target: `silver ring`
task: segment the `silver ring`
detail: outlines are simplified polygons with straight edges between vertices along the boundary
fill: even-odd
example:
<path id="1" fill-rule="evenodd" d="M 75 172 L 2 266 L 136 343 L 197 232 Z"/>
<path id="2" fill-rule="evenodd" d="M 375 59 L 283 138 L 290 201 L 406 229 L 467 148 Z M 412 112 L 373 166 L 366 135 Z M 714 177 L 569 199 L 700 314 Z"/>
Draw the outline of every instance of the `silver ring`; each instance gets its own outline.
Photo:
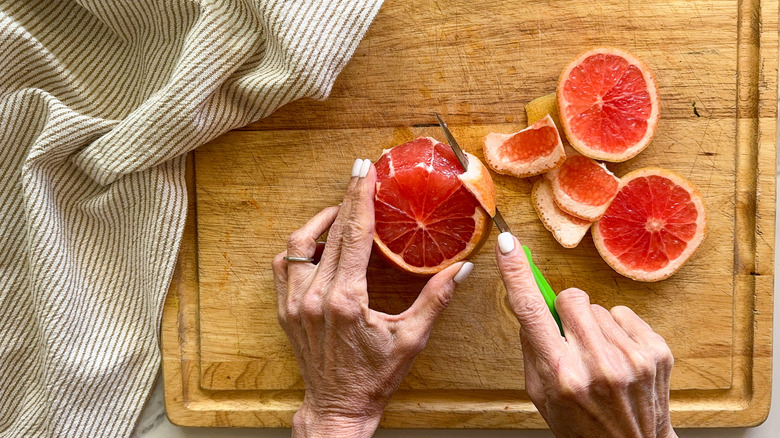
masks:
<path id="1" fill-rule="evenodd" d="M 307 257 L 300 257 L 288 256 L 284 256 L 283 259 L 288 261 L 297 262 L 313 262 L 315 258 Z"/>

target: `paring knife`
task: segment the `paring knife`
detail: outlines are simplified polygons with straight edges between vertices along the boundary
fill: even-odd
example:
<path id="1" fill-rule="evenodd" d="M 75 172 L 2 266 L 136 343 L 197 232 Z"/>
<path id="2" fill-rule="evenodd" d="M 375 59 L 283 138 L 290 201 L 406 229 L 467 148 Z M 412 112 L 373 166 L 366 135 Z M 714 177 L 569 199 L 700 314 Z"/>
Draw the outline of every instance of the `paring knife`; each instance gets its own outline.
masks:
<path id="1" fill-rule="evenodd" d="M 530 249 L 526 246 L 522 245 L 530 266 L 536 283 L 548 307 L 558 326 L 562 336 L 564 335 L 560 319 L 554 305 L 556 294 L 533 261 Z M 437 120 L 449 144 L 461 166 L 467 171 L 468 167 L 468 159 L 448 128 L 446 124 L 437 113 L 434 113 Z M 511 232 L 508 225 L 497 208 L 492 219 L 500 232 Z"/>

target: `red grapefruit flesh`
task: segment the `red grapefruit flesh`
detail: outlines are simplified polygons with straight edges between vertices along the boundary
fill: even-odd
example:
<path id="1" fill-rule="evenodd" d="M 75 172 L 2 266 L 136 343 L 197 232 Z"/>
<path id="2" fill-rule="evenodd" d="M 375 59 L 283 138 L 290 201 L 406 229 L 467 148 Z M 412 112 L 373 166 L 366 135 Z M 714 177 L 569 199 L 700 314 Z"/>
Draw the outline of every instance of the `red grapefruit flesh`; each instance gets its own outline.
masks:
<path id="1" fill-rule="evenodd" d="M 639 58 L 627 52 L 611 48 L 597 48 L 581 54 L 565 68 L 560 78 L 557 91 L 559 113 L 565 134 L 571 145 L 582 154 L 595 159 L 614 162 L 625 161 L 635 156 L 649 144 L 655 132 L 660 115 L 660 104 L 657 86 L 653 73 Z"/>
<path id="2" fill-rule="evenodd" d="M 576 155 L 568 158 L 562 166 L 546 174 L 545 178 L 550 182 L 555 203 L 565 212 L 578 218 L 592 222 L 599 219 L 604 213 L 617 192 L 619 181 L 605 166 L 581 155 Z"/>
<path id="3" fill-rule="evenodd" d="M 485 138 L 483 150 L 486 162 L 491 169 L 498 173 L 520 177 L 528 177 L 546 172 L 561 165 L 566 158 L 562 142 L 557 129 L 551 117 L 547 115 L 529 127 L 512 134 L 489 133 Z"/>
<path id="4" fill-rule="evenodd" d="M 590 228 L 592 222 L 583 220 L 568 214 L 559 208 L 554 201 L 551 187 L 549 181 L 544 179 L 540 179 L 535 182 L 532 191 L 532 203 L 540 219 L 544 225 L 552 234 L 555 239 L 563 246 L 567 248 L 572 248 L 577 246 Z"/>
<path id="5" fill-rule="evenodd" d="M 706 216 L 703 200 L 694 186 L 683 178 L 667 170 L 655 168 L 647 168 L 634 171 L 621 178 L 619 192 L 602 218 L 592 226 L 593 239 L 597 249 L 606 262 L 620 274 L 638 281 L 658 281 L 668 278 L 684 265 L 700 245 L 706 235 Z"/>
<path id="6" fill-rule="evenodd" d="M 467 258 L 479 249 L 489 235 L 492 223 L 489 216 L 495 212 L 495 189 L 488 171 L 477 157 L 467 153 L 469 162 L 468 171 L 464 171 L 449 146 L 427 137 L 420 138 L 385 151 L 376 163 L 377 175 L 375 206 L 375 228 L 374 241 L 383 256 L 392 264 L 400 269 L 414 274 L 427 275 L 438 272 L 454 263 Z"/>

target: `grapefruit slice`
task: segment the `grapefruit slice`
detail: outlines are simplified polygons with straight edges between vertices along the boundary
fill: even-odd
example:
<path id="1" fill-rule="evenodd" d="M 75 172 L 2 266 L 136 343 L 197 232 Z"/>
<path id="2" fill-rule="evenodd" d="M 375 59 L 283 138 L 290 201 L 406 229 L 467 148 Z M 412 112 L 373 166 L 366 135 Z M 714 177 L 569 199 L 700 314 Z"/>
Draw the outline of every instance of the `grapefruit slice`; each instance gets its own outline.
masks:
<path id="1" fill-rule="evenodd" d="M 495 187 L 488 171 L 478 158 L 468 153 L 468 170 L 464 171 L 449 146 L 428 137 L 421 137 L 417 139 L 385 151 L 376 163 L 377 175 L 375 203 L 375 228 L 374 241 L 381 254 L 395 267 L 414 274 L 425 275 L 434 274 L 455 263 L 469 257 L 480 248 L 489 235 L 492 226 L 491 215 L 495 214 Z"/>
<path id="2" fill-rule="evenodd" d="M 592 226 L 593 239 L 596 247 L 604 260 L 618 273 L 638 281 L 652 282 L 666 279 L 683 266 L 701 244 L 706 235 L 706 216 L 703 200 L 694 186 L 687 180 L 667 170 L 656 168 L 646 168 L 634 171 L 621 178 L 618 194 L 601 219 Z"/>
<path id="3" fill-rule="evenodd" d="M 617 193 L 620 180 L 603 165 L 581 155 L 575 155 L 566 159 L 562 166 L 547 173 L 545 177 L 550 183 L 553 196 L 556 204 L 565 212 L 578 218 L 592 222 L 599 219 L 604 213 Z"/>
<path id="4" fill-rule="evenodd" d="M 513 134 L 489 133 L 484 140 L 484 156 L 489 167 L 498 173 L 520 177 L 528 177 L 549 171 L 561 165 L 566 158 L 562 142 L 557 129 L 551 117 L 547 115 L 529 127 Z"/>
<path id="5" fill-rule="evenodd" d="M 565 68 L 560 78 L 557 90 L 557 100 L 562 127 L 571 145 L 582 154 L 595 159 L 614 162 L 625 161 L 640 153 L 650 142 L 655 132 L 660 115 L 659 95 L 654 75 L 642 61 L 628 52 L 611 48 L 597 48 L 581 54 Z"/>
<path id="6" fill-rule="evenodd" d="M 540 178 L 533 186 L 531 195 L 533 205 L 540 219 L 544 225 L 552 234 L 555 239 L 563 246 L 567 248 L 572 248 L 578 245 L 591 226 L 591 222 L 583 220 L 568 214 L 562 210 L 555 204 L 551 187 L 549 181 Z"/>

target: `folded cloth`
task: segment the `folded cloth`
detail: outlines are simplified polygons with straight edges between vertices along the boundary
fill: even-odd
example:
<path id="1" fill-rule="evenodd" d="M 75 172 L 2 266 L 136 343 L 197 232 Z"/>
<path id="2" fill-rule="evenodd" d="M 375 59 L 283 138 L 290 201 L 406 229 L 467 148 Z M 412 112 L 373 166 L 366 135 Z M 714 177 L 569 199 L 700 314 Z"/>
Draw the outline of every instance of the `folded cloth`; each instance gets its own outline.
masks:
<path id="1" fill-rule="evenodd" d="M 324 99 L 381 5 L 382 0 L 49 0 L 0 0 L 0 301 L 0 435 L 7 437 L 60 436 L 129 436 L 159 368 L 158 321 L 178 250 L 187 206 L 183 154 L 226 131 L 268 115 L 283 104 L 302 97 Z"/>

